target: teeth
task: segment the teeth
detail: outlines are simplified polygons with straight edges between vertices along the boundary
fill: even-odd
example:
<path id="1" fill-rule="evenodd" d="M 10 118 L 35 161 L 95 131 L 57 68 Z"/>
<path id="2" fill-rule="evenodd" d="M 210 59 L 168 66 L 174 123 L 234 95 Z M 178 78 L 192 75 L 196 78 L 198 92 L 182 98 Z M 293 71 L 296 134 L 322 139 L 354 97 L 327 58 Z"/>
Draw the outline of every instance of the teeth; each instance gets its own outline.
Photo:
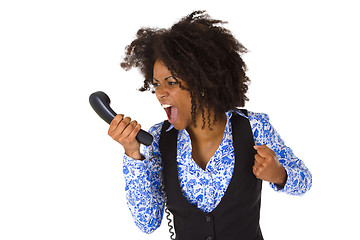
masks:
<path id="1" fill-rule="evenodd" d="M 165 104 L 163 104 L 162 107 L 165 108 L 171 107 L 171 105 Z"/>

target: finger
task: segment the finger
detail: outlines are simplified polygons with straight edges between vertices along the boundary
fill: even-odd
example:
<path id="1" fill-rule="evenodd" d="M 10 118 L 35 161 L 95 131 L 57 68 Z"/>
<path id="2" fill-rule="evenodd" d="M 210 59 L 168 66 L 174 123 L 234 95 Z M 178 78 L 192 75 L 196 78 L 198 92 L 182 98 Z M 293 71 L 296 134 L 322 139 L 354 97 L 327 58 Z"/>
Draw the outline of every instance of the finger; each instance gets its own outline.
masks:
<path id="1" fill-rule="evenodd" d="M 128 138 L 134 129 L 138 124 L 137 125 L 137 121 L 133 121 L 129 123 L 124 130 L 121 135 L 121 139 L 123 139 Z"/>
<path id="2" fill-rule="evenodd" d="M 263 157 L 265 149 L 266 149 L 266 145 L 256 145 L 255 144 L 254 149 L 258 152 L 256 153 Z"/>
<path id="3" fill-rule="evenodd" d="M 131 118 L 127 117 L 125 118 L 120 122 L 119 123 L 116 128 L 115 128 L 113 132 L 111 132 L 111 135 L 114 140 L 118 140 L 123 133 L 123 132 L 129 124 L 131 120 Z"/>
<path id="4" fill-rule="evenodd" d="M 261 166 L 259 165 L 261 164 L 256 161 L 254 161 L 253 169 L 256 170 L 258 170 Z"/>
<path id="5" fill-rule="evenodd" d="M 255 176 L 255 177 L 259 179 L 258 169 L 255 167 L 255 164 L 253 167 L 253 173 Z"/>
<path id="6" fill-rule="evenodd" d="M 266 163 L 264 163 L 261 159 L 260 161 L 256 159 L 255 158 L 254 165 L 257 170 L 262 169 L 266 167 Z"/>
<path id="7" fill-rule="evenodd" d="M 262 149 L 263 149 L 267 146 L 265 145 L 255 145 L 253 146 L 255 150 Z"/>
<path id="8" fill-rule="evenodd" d="M 254 145 L 254 147 L 257 151 L 258 154 L 264 158 L 267 158 L 276 156 L 273 150 L 272 150 L 265 145 L 261 145 L 260 147 L 256 146 L 257 147 L 256 149 Z"/>
<path id="9" fill-rule="evenodd" d="M 258 154 L 257 153 L 254 157 L 255 161 L 254 161 L 257 165 L 259 167 L 265 167 L 268 161 L 269 160 L 265 158 Z"/>
<path id="10" fill-rule="evenodd" d="M 114 119 L 111 121 L 108 132 L 109 134 L 116 129 L 118 125 L 122 120 L 124 117 L 124 115 L 123 114 L 120 114 L 116 115 Z"/>
<path id="11" fill-rule="evenodd" d="M 254 158 L 256 159 L 254 160 L 261 164 L 262 163 L 266 161 L 266 159 L 259 154 L 255 154 Z"/>
<path id="12" fill-rule="evenodd" d="M 141 128 L 141 125 L 139 124 L 137 124 L 133 130 L 129 135 L 128 137 L 131 139 L 136 138 L 137 135 Z"/>
<path id="13" fill-rule="evenodd" d="M 122 133 L 126 127 L 130 124 L 131 120 L 131 118 L 129 117 L 127 117 L 123 119 L 118 125 L 118 126 L 121 130 L 122 128 L 121 135 Z"/>

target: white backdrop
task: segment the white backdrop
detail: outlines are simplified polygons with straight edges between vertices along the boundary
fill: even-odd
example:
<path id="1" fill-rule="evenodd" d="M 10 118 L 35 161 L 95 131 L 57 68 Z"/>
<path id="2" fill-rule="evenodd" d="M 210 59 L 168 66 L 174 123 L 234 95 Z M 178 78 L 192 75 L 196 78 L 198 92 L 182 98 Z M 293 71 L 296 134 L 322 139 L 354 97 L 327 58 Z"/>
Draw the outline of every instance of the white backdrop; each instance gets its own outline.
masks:
<path id="1" fill-rule="evenodd" d="M 217 1 L 213 4 L 208 1 L 42 1 L 1 1 L 0 6 L 0 77 L 1 81 L 0 108 L 1 113 L 0 136 L 0 240 L 27 239 L 149 239 L 168 239 L 169 235 L 165 219 L 160 229 L 149 235 L 142 233 L 135 225 L 126 204 L 122 168 L 122 147 L 107 136 L 107 125 L 92 111 L 87 98 L 93 91 L 104 90 L 111 98 L 113 110 L 124 113 L 139 121 L 145 129 L 167 117 L 153 95 L 136 91 L 142 85 L 142 77 L 137 70 L 126 72 L 119 67 L 126 46 L 135 36 L 137 29 L 143 26 L 168 27 L 194 10 L 205 9 L 212 17 L 228 21 L 227 27 L 250 51 L 244 57 L 249 69 L 248 75 L 252 79 L 246 108 L 252 111 L 269 113 L 271 122 L 298 157 L 304 161 L 313 174 L 313 188 L 303 196 L 297 197 L 275 192 L 264 182 L 261 216 L 261 225 L 265 239 L 360 239 L 356 234 L 359 220 L 359 201 L 357 175 L 359 167 L 359 119 L 355 103 L 359 103 L 359 45 L 360 39 L 358 30 L 360 19 L 355 1 Z"/>

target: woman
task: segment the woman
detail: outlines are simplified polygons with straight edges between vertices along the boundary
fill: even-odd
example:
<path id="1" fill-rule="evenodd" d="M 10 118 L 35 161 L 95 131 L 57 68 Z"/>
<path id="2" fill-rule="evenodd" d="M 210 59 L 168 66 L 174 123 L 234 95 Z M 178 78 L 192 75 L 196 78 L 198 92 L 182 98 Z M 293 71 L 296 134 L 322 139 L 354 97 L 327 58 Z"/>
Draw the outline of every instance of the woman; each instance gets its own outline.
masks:
<path id="1" fill-rule="evenodd" d="M 159 29 L 143 28 L 138 31 L 137 37 L 127 48 L 126 56 L 121 66 L 127 70 L 133 67 L 139 68 L 145 78 L 141 91 L 152 90 L 167 114 L 169 120 L 155 125 L 148 131 L 155 137 L 152 145 L 144 148 L 143 155 L 135 138 L 141 127 L 137 122 L 121 115 L 116 116 L 110 125 L 108 134 L 123 146 L 125 151 L 123 170 L 125 178 L 128 204 L 137 225 L 143 232 L 150 233 L 160 226 L 166 204 L 173 214 L 177 239 L 263 239 L 259 225 L 259 218 L 262 180 L 267 181 L 274 190 L 296 195 L 302 194 L 311 188 L 312 177 L 310 172 L 285 144 L 270 123 L 267 115 L 238 109 L 245 104 L 249 80 L 245 73 L 246 66 L 240 55 L 246 52 L 246 48 L 233 37 L 229 30 L 222 27 L 223 21 L 212 19 L 202 11 L 196 11 L 182 19 L 169 29 Z"/>

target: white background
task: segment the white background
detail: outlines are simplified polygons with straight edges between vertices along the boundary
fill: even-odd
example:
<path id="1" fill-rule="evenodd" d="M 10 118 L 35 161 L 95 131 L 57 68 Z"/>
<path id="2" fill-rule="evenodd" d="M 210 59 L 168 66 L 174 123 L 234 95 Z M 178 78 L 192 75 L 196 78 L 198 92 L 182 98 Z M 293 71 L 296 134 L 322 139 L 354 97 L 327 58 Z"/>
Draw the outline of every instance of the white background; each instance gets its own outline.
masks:
<path id="1" fill-rule="evenodd" d="M 0 5 L 0 110 L 1 114 L 0 135 L 0 239 L 88 239 L 168 239 L 169 235 L 165 219 L 160 229 L 149 235 L 142 233 L 135 225 L 126 204 L 122 168 L 122 147 L 107 135 L 107 125 L 91 109 L 87 99 L 92 92 L 102 90 L 110 96 L 113 109 L 119 113 L 124 113 L 139 121 L 145 129 L 166 118 L 165 114 L 151 93 L 141 93 L 136 90 L 142 85 L 142 77 L 137 70 L 126 72 L 119 67 L 125 46 L 131 42 L 141 26 L 168 27 L 194 10 L 205 9 L 212 17 L 228 21 L 227 27 L 250 51 L 244 57 L 249 69 L 248 74 L 251 80 L 247 110 L 269 113 L 271 122 L 298 157 L 304 161 L 313 174 L 313 188 L 303 196 L 297 197 L 275 192 L 264 182 L 261 216 L 261 225 L 265 239 L 358 239 L 359 207 L 358 181 L 359 157 L 359 120 L 357 110 L 359 91 L 359 9 L 354 1 L 217 1 L 213 3 L 206 1 L 41 1 L 2 1 Z"/>

